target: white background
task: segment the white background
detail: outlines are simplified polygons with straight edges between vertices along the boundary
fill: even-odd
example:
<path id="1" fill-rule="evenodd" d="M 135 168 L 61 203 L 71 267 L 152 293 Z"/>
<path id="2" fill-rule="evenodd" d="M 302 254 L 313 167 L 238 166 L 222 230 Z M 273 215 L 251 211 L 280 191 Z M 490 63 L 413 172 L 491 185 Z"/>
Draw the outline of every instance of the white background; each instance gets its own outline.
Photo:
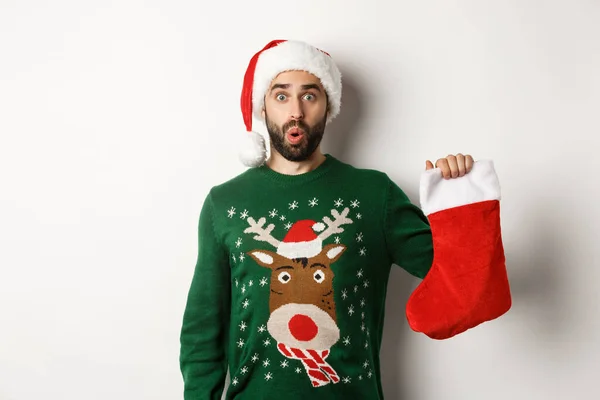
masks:
<path id="1" fill-rule="evenodd" d="M 588 399 L 597 397 L 600 361 L 599 236 L 600 61 L 600 2 L 592 0 L 550 1 L 363 1 L 355 0 L 287 2 L 265 0 L 228 2 L 104 1 L 1 1 L 0 17 L 0 400 L 181 399 L 182 383 L 178 362 L 180 322 L 195 260 L 197 220 L 201 204 L 209 188 L 243 171 L 234 148 L 245 133 L 239 103 L 243 74 L 252 55 L 272 39 L 303 39 L 331 53 L 345 76 L 342 113 L 328 129 L 323 149 L 347 162 L 388 172 L 414 201 L 418 203 L 418 181 L 426 162 L 457 152 L 470 153 L 477 159 L 493 159 L 502 185 L 502 226 L 514 304 L 508 315 L 447 341 L 434 341 L 409 330 L 404 318 L 404 303 L 416 282 L 395 267 L 390 284 L 383 350 L 383 383 L 388 400 Z"/>

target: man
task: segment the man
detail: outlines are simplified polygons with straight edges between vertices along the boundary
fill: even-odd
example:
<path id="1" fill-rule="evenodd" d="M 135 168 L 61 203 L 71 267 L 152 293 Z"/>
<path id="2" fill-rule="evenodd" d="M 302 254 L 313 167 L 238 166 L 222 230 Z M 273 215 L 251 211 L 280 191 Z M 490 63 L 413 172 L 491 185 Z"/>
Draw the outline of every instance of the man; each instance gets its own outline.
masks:
<path id="1" fill-rule="evenodd" d="M 220 399 L 228 368 L 231 376 L 225 399 L 383 399 L 379 359 L 388 276 L 393 263 L 423 280 L 406 303 L 406 316 L 412 329 L 436 339 L 446 339 L 504 314 L 511 303 L 499 226 L 499 185 L 491 161 L 474 161 L 470 155 L 447 155 L 433 163 L 427 159 L 421 182 L 421 209 L 412 204 L 402 190 L 383 172 L 356 168 L 322 152 L 320 145 L 327 124 L 340 113 L 341 75 L 329 54 L 303 42 L 277 40 L 268 44 L 251 59 L 244 81 L 241 104 L 250 146 L 239 155 L 249 169 L 235 178 L 212 188 L 203 205 L 199 223 L 198 256 L 183 320 L 180 361 L 186 400 Z M 270 141 L 270 158 L 261 135 L 252 130 L 252 115 L 265 121 Z"/>

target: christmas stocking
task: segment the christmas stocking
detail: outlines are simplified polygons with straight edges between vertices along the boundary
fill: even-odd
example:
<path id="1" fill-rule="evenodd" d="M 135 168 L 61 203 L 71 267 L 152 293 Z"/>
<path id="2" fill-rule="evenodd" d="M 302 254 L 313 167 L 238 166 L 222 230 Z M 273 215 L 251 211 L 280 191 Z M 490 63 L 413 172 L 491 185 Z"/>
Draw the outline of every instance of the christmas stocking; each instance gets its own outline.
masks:
<path id="1" fill-rule="evenodd" d="M 406 306 L 406 314 L 409 325 L 414 331 L 421 332 L 434 339 L 447 339 L 487 321 L 497 318 L 507 312 L 511 306 L 511 296 L 505 263 L 500 223 L 500 186 L 491 160 L 476 161 L 471 171 L 462 177 L 446 180 L 441 175 L 439 168 L 425 171 L 421 178 L 420 197 L 422 209 L 429 220 L 432 230 L 434 254 L 432 267 L 423 280 L 410 296 Z"/>

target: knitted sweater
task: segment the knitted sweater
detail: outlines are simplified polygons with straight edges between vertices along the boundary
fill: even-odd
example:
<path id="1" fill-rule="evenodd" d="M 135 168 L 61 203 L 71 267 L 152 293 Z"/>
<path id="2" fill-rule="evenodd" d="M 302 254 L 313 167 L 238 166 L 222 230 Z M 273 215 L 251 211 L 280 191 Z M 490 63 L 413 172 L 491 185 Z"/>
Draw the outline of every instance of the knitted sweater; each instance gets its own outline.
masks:
<path id="1" fill-rule="evenodd" d="M 250 169 L 234 178 L 211 189 L 203 205 L 199 220 L 198 256 L 187 300 L 182 326 L 180 363 L 184 381 L 184 399 L 189 400 L 221 399 L 228 368 L 231 380 L 225 395 L 225 399 L 383 399 L 379 352 L 382 340 L 387 283 L 391 267 L 396 264 L 418 278 L 425 278 L 435 265 L 434 250 L 436 239 L 427 215 L 461 208 L 451 202 L 449 208 L 432 199 L 427 205 L 431 210 L 424 211 L 411 203 L 403 191 L 384 172 L 356 168 L 327 154 L 325 162 L 310 172 L 298 175 L 283 175 L 264 166 Z M 452 321 L 434 314 L 440 301 L 452 301 L 453 291 L 446 286 L 430 296 L 421 287 L 406 314 L 413 329 L 439 339 L 452 336 L 483 322 L 468 320 L 479 300 L 472 301 L 473 307 L 464 310 L 464 299 L 457 299 L 463 312 Z M 492 198 L 453 200 L 469 204 L 497 206 L 498 197 L 492 189 Z M 496 223 L 497 215 L 491 219 L 488 210 L 477 214 L 484 229 Z M 496 246 L 492 259 L 504 261 Z M 456 223 L 440 223 L 448 230 Z M 484 321 L 494 318 L 504 311 L 485 317 Z M 489 255 L 479 262 L 488 264 Z M 482 255 L 490 252 L 477 247 Z M 434 302 L 422 305 L 424 298 Z M 428 195 L 422 185 L 422 197 Z"/>

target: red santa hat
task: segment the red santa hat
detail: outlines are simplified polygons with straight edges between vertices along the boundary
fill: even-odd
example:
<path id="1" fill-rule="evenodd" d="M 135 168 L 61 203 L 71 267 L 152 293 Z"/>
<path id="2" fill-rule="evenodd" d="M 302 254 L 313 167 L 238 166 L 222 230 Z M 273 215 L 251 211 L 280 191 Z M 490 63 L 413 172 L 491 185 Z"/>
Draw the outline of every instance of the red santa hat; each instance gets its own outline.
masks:
<path id="1" fill-rule="evenodd" d="M 284 71 L 297 70 L 309 72 L 319 78 L 328 96 L 329 104 L 329 113 L 327 122 L 333 120 L 339 113 L 341 105 L 341 96 L 342 88 L 340 72 L 329 54 L 309 44 L 300 41 L 284 40 L 273 40 L 253 56 L 249 64 L 244 78 L 241 99 L 241 109 L 247 133 L 246 140 L 243 144 L 239 156 L 243 164 L 250 167 L 262 165 L 266 160 L 267 151 L 265 141 L 262 135 L 252 129 L 252 116 L 262 120 L 261 112 L 264 106 L 264 97 L 273 79 Z"/>
<path id="2" fill-rule="evenodd" d="M 286 235 L 277 248 L 277 253 L 283 256 L 291 259 L 304 257 L 309 258 L 318 255 L 322 250 L 322 239 L 314 232 L 322 232 L 326 226 L 322 223 L 307 219 L 298 221 L 291 227 Z"/>

